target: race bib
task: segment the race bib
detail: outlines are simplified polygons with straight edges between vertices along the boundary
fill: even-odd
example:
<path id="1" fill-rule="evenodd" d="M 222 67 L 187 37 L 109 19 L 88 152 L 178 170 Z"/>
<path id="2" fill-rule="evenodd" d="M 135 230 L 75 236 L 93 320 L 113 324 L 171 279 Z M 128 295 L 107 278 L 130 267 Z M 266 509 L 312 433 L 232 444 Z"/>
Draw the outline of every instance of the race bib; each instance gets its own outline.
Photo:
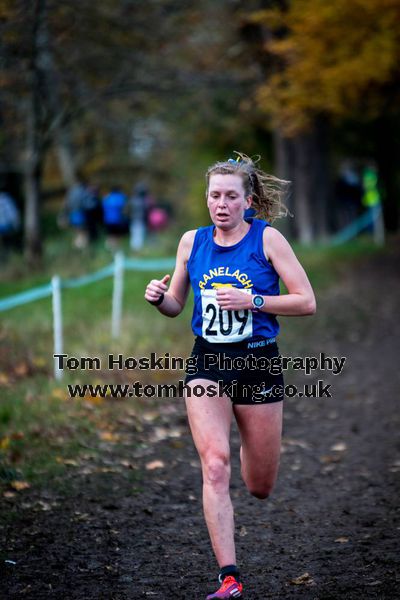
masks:
<path id="1" fill-rule="evenodd" d="M 252 336 L 252 319 L 253 315 L 252 311 L 247 309 L 235 310 L 224 310 L 220 308 L 217 302 L 215 289 L 201 289 L 202 311 L 202 337 L 211 342 L 220 342 L 225 343 L 238 342 Z M 251 294 L 251 290 L 240 290 Z"/>

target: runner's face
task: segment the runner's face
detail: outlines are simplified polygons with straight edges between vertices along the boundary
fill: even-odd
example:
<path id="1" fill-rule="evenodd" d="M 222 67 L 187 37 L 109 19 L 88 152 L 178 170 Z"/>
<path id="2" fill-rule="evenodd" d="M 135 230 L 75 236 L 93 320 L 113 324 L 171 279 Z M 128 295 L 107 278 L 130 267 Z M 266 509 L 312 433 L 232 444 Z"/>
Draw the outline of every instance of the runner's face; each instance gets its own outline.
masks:
<path id="1" fill-rule="evenodd" d="M 245 198 L 245 194 L 242 177 L 235 174 L 215 174 L 210 176 L 207 203 L 212 221 L 218 227 L 222 229 L 230 229 L 238 225 L 243 219 L 244 211 L 251 206 L 251 197 Z"/>

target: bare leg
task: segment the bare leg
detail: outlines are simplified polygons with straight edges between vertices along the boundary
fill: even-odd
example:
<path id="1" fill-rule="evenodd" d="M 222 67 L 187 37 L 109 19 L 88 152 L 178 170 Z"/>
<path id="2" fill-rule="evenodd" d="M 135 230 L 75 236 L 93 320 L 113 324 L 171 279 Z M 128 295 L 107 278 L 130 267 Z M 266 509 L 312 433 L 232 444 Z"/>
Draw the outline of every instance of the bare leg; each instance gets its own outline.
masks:
<path id="1" fill-rule="evenodd" d="M 233 509 L 229 492 L 230 474 L 230 452 L 229 439 L 232 416 L 231 400 L 225 396 L 212 398 L 208 396 L 196 397 L 185 397 L 188 417 L 193 439 L 201 461 L 203 477 L 203 509 L 213 549 L 217 560 L 220 567 L 230 564 L 236 564 L 234 537 L 234 526 Z M 207 380 L 199 379 L 189 382 L 191 387 L 198 385 L 205 387 L 211 383 Z"/>
<path id="2" fill-rule="evenodd" d="M 271 493 L 277 478 L 279 466 L 282 428 L 282 417 L 283 401 L 272 403 L 252 406 L 242 405 L 234 405 L 234 411 L 241 437 L 242 444 L 240 452 L 242 477 L 250 493 L 261 500 L 267 498 Z"/>

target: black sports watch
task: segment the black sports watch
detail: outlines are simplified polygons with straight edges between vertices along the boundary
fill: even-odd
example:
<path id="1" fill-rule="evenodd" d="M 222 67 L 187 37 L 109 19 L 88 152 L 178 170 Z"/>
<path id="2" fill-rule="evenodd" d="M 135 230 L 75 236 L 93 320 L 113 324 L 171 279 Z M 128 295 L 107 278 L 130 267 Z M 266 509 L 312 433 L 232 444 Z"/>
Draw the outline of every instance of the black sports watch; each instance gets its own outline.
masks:
<path id="1" fill-rule="evenodd" d="M 254 295 L 252 298 L 252 304 L 254 308 L 255 311 L 259 310 L 264 306 L 265 302 L 263 296 L 259 295 Z"/>
<path id="2" fill-rule="evenodd" d="M 158 299 L 153 301 L 149 300 L 147 301 L 151 304 L 155 306 L 158 306 L 163 302 L 165 294 L 163 292 Z"/>

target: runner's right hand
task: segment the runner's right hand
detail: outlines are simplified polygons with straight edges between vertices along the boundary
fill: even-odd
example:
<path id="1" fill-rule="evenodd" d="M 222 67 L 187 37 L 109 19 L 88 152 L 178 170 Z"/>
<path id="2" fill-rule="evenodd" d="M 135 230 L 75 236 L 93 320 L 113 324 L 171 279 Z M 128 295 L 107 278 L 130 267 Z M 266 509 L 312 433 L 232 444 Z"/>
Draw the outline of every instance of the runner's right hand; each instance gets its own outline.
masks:
<path id="1" fill-rule="evenodd" d="M 160 280 L 153 279 L 146 287 L 146 291 L 144 296 L 147 301 L 156 301 L 160 298 L 163 293 L 167 292 L 168 286 L 166 285 L 170 278 L 169 273 Z"/>

